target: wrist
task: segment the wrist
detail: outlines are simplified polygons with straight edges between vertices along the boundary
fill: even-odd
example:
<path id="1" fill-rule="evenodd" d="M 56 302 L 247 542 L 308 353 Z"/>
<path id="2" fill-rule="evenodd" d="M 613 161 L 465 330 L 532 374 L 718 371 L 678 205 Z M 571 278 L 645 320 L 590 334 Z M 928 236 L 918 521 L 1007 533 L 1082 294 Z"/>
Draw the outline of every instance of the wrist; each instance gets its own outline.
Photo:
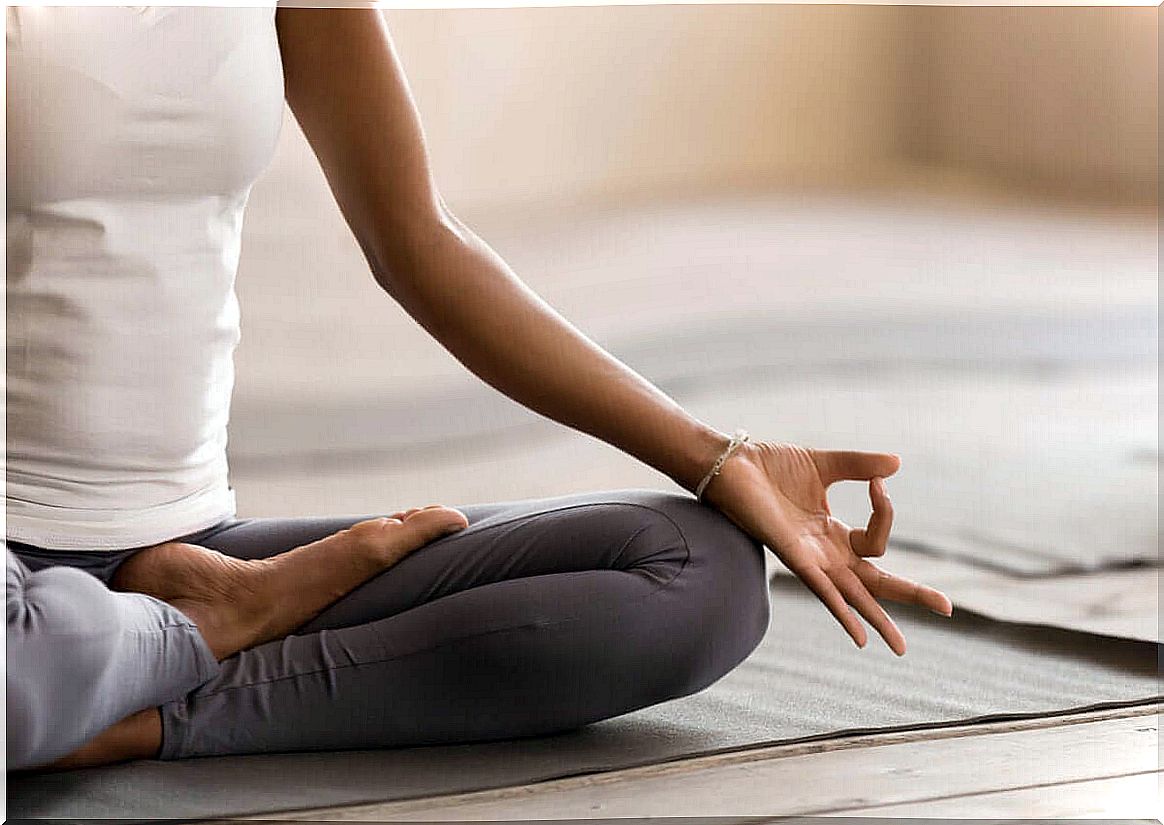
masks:
<path id="1" fill-rule="evenodd" d="M 731 437 L 713 428 L 700 424 L 696 432 L 685 441 L 688 447 L 684 453 L 682 466 L 672 478 L 682 487 L 693 494 L 700 483 L 730 442 Z"/>
<path id="2" fill-rule="evenodd" d="M 756 473 L 760 471 L 757 445 L 751 442 L 744 442 L 737 447 L 725 461 L 719 473 L 712 477 L 706 486 L 702 498 L 704 502 L 723 510 L 739 490 L 755 483 Z"/>

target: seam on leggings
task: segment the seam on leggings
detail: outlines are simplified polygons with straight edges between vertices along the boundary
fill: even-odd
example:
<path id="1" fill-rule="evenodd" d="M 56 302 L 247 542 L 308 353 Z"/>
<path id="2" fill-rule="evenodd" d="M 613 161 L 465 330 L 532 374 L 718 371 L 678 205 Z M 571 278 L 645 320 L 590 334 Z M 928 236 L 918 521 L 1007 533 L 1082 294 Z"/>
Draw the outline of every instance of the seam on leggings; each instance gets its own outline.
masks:
<path id="1" fill-rule="evenodd" d="M 634 531 L 631 536 L 626 539 L 619 549 L 611 563 L 613 567 L 616 566 L 628 546 L 650 526 L 648 525 L 643 525 L 643 526 Z M 683 535 L 680 533 L 681 539 Z"/>
<path id="2" fill-rule="evenodd" d="M 381 664 L 432 651 L 473 639 L 497 633 L 508 632 L 533 627 L 553 627 L 579 620 L 581 616 L 575 615 L 547 623 L 530 622 L 476 633 L 456 638 L 431 647 L 413 651 L 386 658 L 347 664 L 300 673 L 286 675 L 263 681 L 225 687 L 218 690 L 200 693 L 195 698 L 202 699 L 232 691 L 272 684 L 287 680 L 307 677 L 328 672 L 333 673 L 351 668 Z M 676 573 L 634 603 L 637 606 L 668 587 L 689 565 L 691 555 L 686 536 L 666 513 L 661 513 L 675 526 L 684 550 L 684 559 Z M 655 508 L 644 505 L 633 505 L 658 512 Z"/>

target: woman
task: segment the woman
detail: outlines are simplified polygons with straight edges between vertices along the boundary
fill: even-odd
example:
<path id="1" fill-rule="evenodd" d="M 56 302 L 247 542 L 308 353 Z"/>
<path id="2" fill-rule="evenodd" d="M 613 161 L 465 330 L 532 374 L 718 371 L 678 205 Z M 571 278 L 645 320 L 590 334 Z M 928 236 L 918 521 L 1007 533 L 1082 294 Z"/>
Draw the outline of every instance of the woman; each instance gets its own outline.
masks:
<path id="1" fill-rule="evenodd" d="M 653 386 L 587 339 L 530 291 L 448 208 L 434 185 L 418 115 L 380 13 L 371 9 L 8 8 L 8 670 L 9 768 L 66 767 L 141 758 L 479 741 L 563 731 L 700 690 L 729 672 L 759 643 L 770 617 L 761 546 L 767 546 L 821 599 L 859 647 L 867 644 L 862 615 L 900 656 L 906 643 L 877 599 L 918 604 L 948 616 L 952 606 L 942 593 L 883 572 L 870 559 L 884 553 L 893 516 L 883 481 L 900 463 L 892 454 L 820 450 L 726 436 L 692 417 Z M 356 518 L 236 519 L 224 449 L 239 315 L 233 289 L 244 203 L 276 146 L 284 96 L 305 133 L 378 284 L 474 374 L 532 410 L 605 441 L 660 470 L 696 496 L 633 489 L 451 508 L 436 505 Z M 868 482 L 873 511 L 867 527 L 853 529 L 830 516 L 825 489 L 842 478 Z"/>

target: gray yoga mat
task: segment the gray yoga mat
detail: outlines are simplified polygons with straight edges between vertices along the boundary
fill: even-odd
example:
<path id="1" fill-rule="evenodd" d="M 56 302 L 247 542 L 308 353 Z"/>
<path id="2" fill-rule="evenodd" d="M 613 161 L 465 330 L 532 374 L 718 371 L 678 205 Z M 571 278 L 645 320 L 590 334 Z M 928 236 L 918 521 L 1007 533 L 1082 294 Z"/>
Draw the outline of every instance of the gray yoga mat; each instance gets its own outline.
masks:
<path id="1" fill-rule="evenodd" d="M 910 644 L 906 656 L 898 659 L 875 636 L 864 651 L 856 648 L 824 608 L 798 581 L 779 576 L 772 584 L 772 620 L 766 638 L 745 663 L 703 692 L 561 735 L 513 741 L 375 751 L 265 755 L 197 759 L 178 762 L 142 761 L 121 766 L 8 779 L 8 818 L 108 819 L 205 818 L 395 800 L 523 784 L 557 777 L 650 764 L 693 755 L 862 732 L 938 727 L 967 722 L 1050 715 L 1085 709 L 1146 703 L 1163 698 L 1158 671 L 1160 645 L 1050 628 L 1008 624 L 961 612 L 949 619 L 906 607 L 890 608 Z"/>

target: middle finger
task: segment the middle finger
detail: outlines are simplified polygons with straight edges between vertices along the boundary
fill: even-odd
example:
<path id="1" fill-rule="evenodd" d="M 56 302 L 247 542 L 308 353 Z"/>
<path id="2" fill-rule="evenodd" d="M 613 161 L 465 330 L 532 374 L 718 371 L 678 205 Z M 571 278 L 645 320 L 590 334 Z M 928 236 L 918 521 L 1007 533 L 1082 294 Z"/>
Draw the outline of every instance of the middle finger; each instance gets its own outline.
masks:
<path id="1" fill-rule="evenodd" d="M 919 605 L 945 616 L 952 615 L 952 602 L 945 594 L 935 589 L 896 575 L 882 569 L 863 559 L 854 569 L 858 577 L 870 593 L 878 599 L 886 599 L 902 603 Z"/>

